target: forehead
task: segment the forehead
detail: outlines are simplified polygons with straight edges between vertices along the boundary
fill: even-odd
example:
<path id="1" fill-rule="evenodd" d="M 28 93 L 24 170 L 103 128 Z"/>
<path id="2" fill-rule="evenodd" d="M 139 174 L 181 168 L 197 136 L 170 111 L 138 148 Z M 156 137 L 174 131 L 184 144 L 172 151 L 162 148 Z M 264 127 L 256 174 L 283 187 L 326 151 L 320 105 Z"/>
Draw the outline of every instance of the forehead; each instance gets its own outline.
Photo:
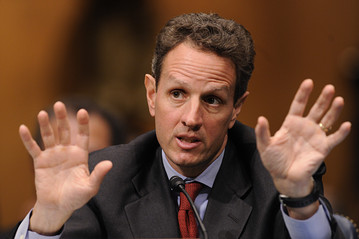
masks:
<path id="1" fill-rule="evenodd" d="M 164 59 L 162 67 L 161 78 L 171 78 L 178 79 L 189 78 L 193 80 L 203 80 L 211 82 L 223 83 L 232 88 L 235 84 L 235 78 L 236 76 L 234 63 L 230 59 L 219 56 L 213 52 L 200 49 L 197 47 L 185 42 L 180 44 L 168 52 L 168 53 Z"/>

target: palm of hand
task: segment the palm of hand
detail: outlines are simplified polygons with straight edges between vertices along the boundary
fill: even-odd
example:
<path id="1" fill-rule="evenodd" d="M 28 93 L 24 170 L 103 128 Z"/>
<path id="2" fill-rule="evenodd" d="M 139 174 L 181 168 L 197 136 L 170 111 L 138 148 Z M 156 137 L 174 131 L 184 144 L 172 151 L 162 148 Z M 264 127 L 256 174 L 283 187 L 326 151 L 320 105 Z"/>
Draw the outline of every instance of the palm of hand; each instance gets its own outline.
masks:
<path id="1" fill-rule="evenodd" d="M 279 131 L 277 131 L 273 137 L 271 137 L 270 142 L 261 152 L 262 160 L 265 166 L 274 177 L 297 182 L 312 176 L 330 151 L 330 149 L 327 143 L 327 136 L 316 123 L 309 119 L 297 116 L 288 115 Z"/>
<path id="2" fill-rule="evenodd" d="M 76 137 L 76 145 L 71 145 L 71 129 L 69 124 L 65 106 L 62 102 L 58 102 L 53 105 L 57 123 L 58 141 L 56 138 L 47 113 L 42 111 L 39 113 L 38 118 L 45 150 L 41 151 L 40 147 L 33 139 L 28 128 L 24 125 L 20 126 L 19 130 L 20 136 L 27 150 L 34 160 L 35 177 L 35 181 L 37 200 L 32 214 L 30 226 L 38 232 L 52 233 L 57 231 L 71 215 L 73 211 L 83 206 L 90 198 L 96 194 L 104 177 L 111 168 L 113 163 L 107 161 L 103 161 L 96 165 L 93 171 L 89 174 L 88 163 L 89 118 L 88 113 L 84 110 L 78 111 L 77 116 L 78 127 Z"/>
<path id="3" fill-rule="evenodd" d="M 340 97 L 335 97 L 333 101 L 335 91 L 333 86 L 329 85 L 323 88 L 322 92 L 306 117 L 303 116 L 309 96 L 313 88 L 313 82 L 305 79 L 299 88 L 290 107 L 289 112 L 280 128 L 272 138 L 270 135 L 268 119 L 259 116 L 256 128 L 257 147 L 264 165 L 271 175 L 274 183 L 278 191 L 284 194 L 296 197 L 300 197 L 308 194 L 313 186 L 312 180 L 312 176 L 332 149 L 342 141 L 349 134 L 351 126 L 350 122 L 344 122 L 337 131 L 331 134 L 327 135 L 319 125 L 319 122 L 327 126 L 331 126 L 337 120 L 344 105 L 344 100 Z"/>
<path id="4" fill-rule="evenodd" d="M 69 145 L 65 146 L 61 145 L 57 145 L 41 152 L 39 156 L 34 160 L 35 176 L 35 181 L 38 198 L 38 202 L 44 206 L 48 205 L 52 207 L 56 205 L 63 210 L 70 211 L 77 209 L 87 202 L 95 193 L 90 181 L 90 175 L 87 162 L 88 160 L 88 151 L 75 145 Z"/>

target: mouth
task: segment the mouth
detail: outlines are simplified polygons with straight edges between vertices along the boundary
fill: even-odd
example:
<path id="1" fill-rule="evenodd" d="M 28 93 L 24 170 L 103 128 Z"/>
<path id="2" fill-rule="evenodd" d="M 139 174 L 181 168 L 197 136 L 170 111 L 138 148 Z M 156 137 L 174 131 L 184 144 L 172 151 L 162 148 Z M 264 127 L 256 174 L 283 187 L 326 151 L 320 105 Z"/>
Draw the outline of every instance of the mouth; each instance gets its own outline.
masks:
<path id="1" fill-rule="evenodd" d="M 181 136 L 177 136 L 176 138 L 177 144 L 181 149 L 186 150 L 191 150 L 197 148 L 201 144 L 201 140 L 197 137 Z"/>
<path id="2" fill-rule="evenodd" d="M 177 137 L 177 139 L 178 139 L 182 142 L 191 143 L 195 143 L 201 141 L 197 138 L 191 137 Z"/>

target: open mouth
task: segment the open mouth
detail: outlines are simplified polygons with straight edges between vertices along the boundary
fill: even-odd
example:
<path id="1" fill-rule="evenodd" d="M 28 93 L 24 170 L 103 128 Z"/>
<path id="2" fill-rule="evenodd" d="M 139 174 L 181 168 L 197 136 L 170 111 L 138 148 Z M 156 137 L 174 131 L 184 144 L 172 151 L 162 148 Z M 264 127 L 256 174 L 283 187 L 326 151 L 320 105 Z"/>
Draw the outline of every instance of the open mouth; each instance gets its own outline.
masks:
<path id="1" fill-rule="evenodd" d="M 195 138 L 180 137 L 176 137 L 182 142 L 193 143 L 201 141 L 199 139 Z"/>

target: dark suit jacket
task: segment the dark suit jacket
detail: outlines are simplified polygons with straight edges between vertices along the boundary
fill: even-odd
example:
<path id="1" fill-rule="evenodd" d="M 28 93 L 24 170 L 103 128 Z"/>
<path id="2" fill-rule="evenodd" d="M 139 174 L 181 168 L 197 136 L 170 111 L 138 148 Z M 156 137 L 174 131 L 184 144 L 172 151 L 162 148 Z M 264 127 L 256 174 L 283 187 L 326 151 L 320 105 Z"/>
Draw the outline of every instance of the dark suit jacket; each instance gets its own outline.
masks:
<path id="1" fill-rule="evenodd" d="M 99 161 L 110 160 L 113 164 L 113 168 L 106 176 L 97 195 L 85 206 L 75 212 L 71 218 L 65 225 L 62 238 L 180 238 L 180 233 L 177 220 L 177 205 L 170 189 L 168 180 L 161 159 L 161 150 L 154 131 L 143 135 L 126 145 L 113 146 L 90 155 L 90 171 Z M 262 165 L 256 146 L 254 133 L 252 129 L 236 121 L 235 125 L 229 132 L 229 138 L 225 153 L 224 159 L 209 196 L 207 209 L 203 220 L 210 238 L 214 239 L 223 238 L 276 238 L 289 238 L 279 207 L 278 194 L 272 182 L 270 175 Z M 337 228 L 335 220 L 332 221 L 333 238 L 341 238 L 341 231 Z M 325 171 L 325 167 L 321 167 L 314 178 L 321 184 L 321 176 Z"/>

